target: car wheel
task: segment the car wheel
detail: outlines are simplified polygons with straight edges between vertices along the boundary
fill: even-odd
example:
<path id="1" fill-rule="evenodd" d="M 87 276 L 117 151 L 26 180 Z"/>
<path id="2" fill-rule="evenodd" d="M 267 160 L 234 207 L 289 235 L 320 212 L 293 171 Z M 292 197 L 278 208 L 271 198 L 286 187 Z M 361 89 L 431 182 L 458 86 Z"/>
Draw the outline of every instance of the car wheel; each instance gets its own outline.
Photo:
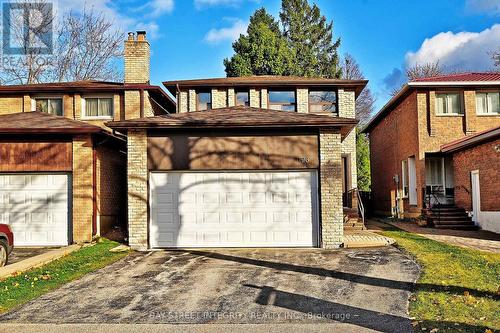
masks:
<path id="1" fill-rule="evenodd" d="M 0 240 L 0 267 L 2 267 L 6 265 L 8 260 L 7 244 L 4 240 Z"/>

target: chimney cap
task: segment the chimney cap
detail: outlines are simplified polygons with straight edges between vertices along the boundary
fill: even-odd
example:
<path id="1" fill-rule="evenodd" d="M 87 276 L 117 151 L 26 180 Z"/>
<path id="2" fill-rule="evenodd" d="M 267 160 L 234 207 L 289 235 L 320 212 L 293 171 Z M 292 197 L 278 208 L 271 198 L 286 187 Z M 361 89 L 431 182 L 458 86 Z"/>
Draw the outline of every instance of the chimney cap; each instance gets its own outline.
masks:
<path id="1" fill-rule="evenodd" d="M 135 35 L 134 32 L 128 32 L 128 39 L 129 41 L 133 41 L 135 39 Z"/>
<path id="2" fill-rule="evenodd" d="M 145 41 L 146 39 L 146 31 L 137 31 L 137 41 Z"/>

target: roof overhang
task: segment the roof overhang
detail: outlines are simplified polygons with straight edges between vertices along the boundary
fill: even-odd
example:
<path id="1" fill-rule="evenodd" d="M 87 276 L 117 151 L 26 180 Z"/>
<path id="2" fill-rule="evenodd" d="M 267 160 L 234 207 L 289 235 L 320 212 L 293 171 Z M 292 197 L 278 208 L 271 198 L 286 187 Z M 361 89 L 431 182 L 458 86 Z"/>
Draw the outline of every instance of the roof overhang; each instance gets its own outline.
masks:
<path id="1" fill-rule="evenodd" d="M 260 76 L 253 77 L 241 77 L 219 78 L 184 80 L 165 81 L 163 84 L 174 97 L 179 89 L 190 89 L 214 87 L 214 88 L 223 87 L 277 87 L 299 87 L 318 88 L 331 87 L 349 89 L 355 90 L 356 98 L 368 84 L 368 80 L 355 80 L 333 79 L 311 78 L 278 77 Z"/>
<path id="2" fill-rule="evenodd" d="M 110 122 L 106 123 L 106 126 L 118 131 L 125 133 L 130 130 L 140 129 L 153 130 L 187 130 L 191 132 L 201 130 L 263 130 L 270 131 L 278 129 L 281 130 L 308 130 L 331 129 L 339 132 L 343 140 L 353 129 L 357 124 L 357 120 L 348 118 L 342 118 L 323 115 L 318 115 L 291 113 L 281 111 L 244 107 L 233 107 L 228 108 L 177 114 Z"/>
<path id="3" fill-rule="evenodd" d="M 496 127 L 468 137 L 463 138 L 441 146 L 441 152 L 447 153 L 451 153 L 457 151 L 471 147 L 492 139 L 500 138 L 500 127 Z"/>

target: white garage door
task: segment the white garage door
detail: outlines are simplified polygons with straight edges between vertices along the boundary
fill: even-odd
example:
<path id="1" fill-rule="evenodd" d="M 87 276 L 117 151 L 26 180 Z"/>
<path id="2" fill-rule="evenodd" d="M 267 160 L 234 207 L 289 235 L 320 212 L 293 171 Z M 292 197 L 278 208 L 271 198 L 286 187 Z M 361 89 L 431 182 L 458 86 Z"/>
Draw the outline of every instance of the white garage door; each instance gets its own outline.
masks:
<path id="1" fill-rule="evenodd" d="M 151 214 L 150 241 L 152 247 L 283 247 L 301 246 L 308 247 L 317 245 L 318 231 L 316 171 L 288 171 L 286 172 L 219 172 L 215 173 L 187 172 L 150 173 L 151 199 Z"/>
<path id="2" fill-rule="evenodd" d="M 65 174 L 17 174 L 0 174 L 0 223 L 10 224 L 14 234 L 14 246 L 59 246 L 68 244 L 68 184 L 69 176 Z"/>

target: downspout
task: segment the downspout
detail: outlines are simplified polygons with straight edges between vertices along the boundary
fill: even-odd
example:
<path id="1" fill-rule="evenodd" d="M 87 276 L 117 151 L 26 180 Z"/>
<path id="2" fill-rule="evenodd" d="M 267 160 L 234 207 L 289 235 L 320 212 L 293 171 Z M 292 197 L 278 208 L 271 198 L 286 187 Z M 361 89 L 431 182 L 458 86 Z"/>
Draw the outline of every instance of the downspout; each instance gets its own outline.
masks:
<path id="1" fill-rule="evenodd" d="M 95 236 L 101 234 L 98 232 L 97 219 L 97 175 L 96 177 L 97 169 L 97 155 L 96 150 L 97 146 L 98 145 L 94 144 L 92 156 L 93 161 L 92 164 L 93 165 L 92 169 L 92 190 L 93 204 L 92 227 L 92 238 Z M 93 141 L 94 143 L 94 138 Z"/>
<path id="2" fill-rule="evenodd" d="M 140 89 L 139 94 L 140 92 L 140 118 L 143 118 L 144 116 L 144 89 Z"/>

